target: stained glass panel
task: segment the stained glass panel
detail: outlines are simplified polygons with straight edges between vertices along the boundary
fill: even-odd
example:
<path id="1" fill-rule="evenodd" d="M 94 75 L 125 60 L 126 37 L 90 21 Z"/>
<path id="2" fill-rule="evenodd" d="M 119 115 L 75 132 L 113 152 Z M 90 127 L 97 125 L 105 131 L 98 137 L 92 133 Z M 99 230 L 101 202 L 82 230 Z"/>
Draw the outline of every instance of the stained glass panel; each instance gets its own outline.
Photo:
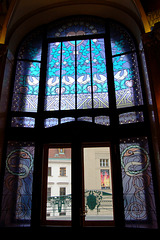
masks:
<path id="1" fill-rule="evenodd" d="M 138 66 L 136 54 L 132 53 L 134 54 L 130 54 L 118 56 L 113 58 L 113 59 L 114 81 L 116 94 L 116 102 L 117 108 L 121 108 L 133 106 L 138 106 L 143 104 L 143 100 L 142 95 L 140 80 Z"/>
<path id="2" fill-rule="evenodd" d="M 126 225 L 130 226 L 143 227 L 148 226 L 153 228 L 157 226 L 156 211 L 154 194 L 153 183 L 151 168 L 149 149 L 148 145 L 148 141 L 146 137 L 137 138 L 125 139 L 121 140 L 120 144 L 121 164 L 123 191 L 124 206 L 124 210 Z"/>
<path id="3" fill-rule="evenodd" d="M 48 46 L 48 56 L 47 61 L 48 59 L 47 67 L 46 86 L 45 105 L 45 110 L 49 111 L 54 110 L 59 110 L 59 102 L 60 84 L 60 68 L 61 50 L 61 44 L 60 42 L 56 42 L 54 43 L 50 43 Z"/>
<path id="4" fill-rule="evenodd" d="M 77 118 L 77 121 L 82 121 L 89 122 L 93 122 L 92 117 L 84 116 L 82 117 Z"/>
<path id="5" fill-rule="evenodd" d="M 110 120 L 109 116 L 96 116 L 95 119 L 95 123 L 98 124 L 106 126 L 109 126 L 110 124 Z"/>
<path id="6" fill-rule="evenodd" d="M 134 51 L 135 49 L 135 45 L 133 40 L 132 39 L 132 38 L 126 29 L 119 24 L 113 23 L 111 23 L 110 27 L 111 45 L 112 51 L 112 55 L 115 55 L 124 53 L 130 51 Z"/>
<path id="7" fill-rule="evenodd" d="M 105 50 L 104 39 L 94 39 L 92 40 L 91 41 L 92 59 L 92 68 L 93 86 L 93 100 L 94 108 L 105 108 L 109 106 L 108 99 L 108 93 L 107 76 L 106 69 Z"/>
<path id="8" fill-rule="evenodd" d="M 61 118 L 60 122 L 61 124 L 69 122 L 71 122 L 75 121 L 75 118 L 71 117 L 64 117 L 66 118 Z"/>
<path id="9" fill-rule="evenodd" d="M 58 118 L 49 118 L 45 119 L 44 123 L 44 127 L 47 128 L 52 127 L 58 125 Z"/>
<path id="10" fill-rule="evenodd" d="M 68 41 L 62 43 L 62 68 L 61 87 L 61 110 L 68 110 L 75 109 L 75 53 L 75 41 Z"/>
<path id="11" fill-rule="evenodd" d="M 37 111 L 38 99 L 39 86 L 40 68 L 40 63 L 34 62 L 30 62 L 18 61 L 17 63 L 15 79 L 12 103 L 12 111 L 31 112 L 35 112 Z"/>
<path id="12" fill-rule="evenodd" d="M 11 123 L 11 127 L 21 127 L 30 128 L 34 128 L 35 126 L 35 119 L 30 117 L 13 117 Z"/>
<path id="13" fill-rule="evenodd" d="M 4 181 L 2 201 L 2 214 L 0 220 L 2 224 L 10 226 L 14 225 L 15 226 L 19 224 L 21 225 L 30 224 L 31 217 L 32 195 L 33 172 L 34 158 L 34 143 L 30 142 L 8 142 L 7 152 L 6 159 L 6 163 Z"/>
<path id="14" fill-rule="evenodd" d="M 66 37 L 69 36 L 79 36 L 88 35 L 105 33 L 105 25 L 103 20 L 98 18 L 85 16 L 74 16 L 76 17 L 68 18 L 64 23 L 64 18 L 62 21 L 60 20 L 49 26 L 48 31 L 48 38 Z"/>
<path id="15" fill-rule="evenodd" d="M 77 109 L 88 109 L 92 108 L 92 101 L 91 94 L 92 90 L 91 83 L 91 78 L 90 53 L 90 41 L 88 40 L 83 40 L 81 41 L 77 41 Z"/>
<path id="16" fill-rule="evenodd" d="M 119 117 L 119 123 L 122 124 L 134 123 L 139 122 L 143 122 L 144 120 L 143 112 L 125 112 L 127 113 L 120 114 Z"/>
<path id="17" fill-rule="evenodd" d="M 40 28 L 32 33 L 27 37 L 25 39 L 22 43 L 19 50 L 18 55 L 18 59 L 23 59 L 32 60 L 41 61 L 42 42 L 42 32 Z"/>

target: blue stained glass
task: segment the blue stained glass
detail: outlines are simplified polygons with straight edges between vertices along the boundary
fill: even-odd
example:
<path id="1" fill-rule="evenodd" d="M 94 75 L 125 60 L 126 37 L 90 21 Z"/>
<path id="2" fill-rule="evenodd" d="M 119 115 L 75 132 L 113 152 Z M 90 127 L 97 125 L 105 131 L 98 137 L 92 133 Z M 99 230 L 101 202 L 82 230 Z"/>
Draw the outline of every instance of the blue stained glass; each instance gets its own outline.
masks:
<path id="1" fill-rule="evenodd" d="M 127 113 L 123 113 L 119 115 L 119 123 L 122 124 L 134 123 L 139 122 L 143 122 L 144 120 L 143 112 L 125 112 Z"/>
<path id="2" fill-rule="evenodd" d="M 87 109 L 92 108 L 92 101 L 91 94 L 92 90 L 91 83 L 91 75 L 90 56 L 90 44 L 89 40 L 83 40 L 81 41 L 77 41 L 77 109 Z"/>
<path id="3" fill-rule="evenodd" d="M 29 62 L 19 61 L 17 62 L 16 73 L 15 78 L 13 95 L 12 106 L 12 111 L 32 112 L 36 112 L 37 111 L 38 99 L 39 88 L 40 68 L 40 63 L 34 62 Z"/>
<path id="4" fill-rule="evenodd" d="M 49 26 L 48 31 L 48 38 L 66 37 L 71 36 L 78 36 L 89 35 L 105 33 L 105 25 L 104 20 L 99 18 L 87 16 L 75 16 L 73 17 L 68 19 L 67 17 L 65 21 L 63 20 L 65 19 L 59 20 L 57 21 L 59 22 L 55 22 Z"/>
<path id="5" fill-rule="evenodd" d="M 129 54 L 118 56 L 113 58 L 113 59 L 114 81 L 116 94 L 116 100 L 117 108 L 122 108 L 132 106 L 137 106 L 143 104 L 143 100 L 142 95 L 140 80 L 138 66 L 136 54 L 132 53 L 134 54 Z"/>
<path id="6" fill-rule="evenodd" d="M 18 142 L 12 141 L 14 142 L 8 142 L 6 162 L 3 191 L 2 200 L 2 212 L 0 220 L 2 224 L 11 226 L 12 224 L 16 225 L 21 224 L 30 224 L 31 217 L 32 199 L 32 187 L 33 179 L 34 157 L 34 143 L 30 142 Z"/>
<path id="7" fill-rule="evenodd" d="M 71 117 L 64 117 L 66 118 L 61 118 L 60 122 L 61 124 L 69 122 L 71 122 L 75 121 L 75 118 Z"/>
<path id="8" fill-rule="evenodd" d="M 111 45 L 112 51 L 112 55 L 115 55 L 124 53 L 129 51 L 133 51 L 135 50 L 135 46 L 134 42 L 131 37 L 129 33 L 127 31 L 125 27 L 125 29 L 120 25 L 115 23 L 111 23 L 110 27 Z"/>
<path id="9" fill-rule="evenodd" d="M 49 111 L 54 110 L 59 110 L 59 102 L 60 84 L 60 67 L 61 49 L 61 44 L 60 42 L 56 42 L 54 43 L 50 43 L 48 47 L 48 59 L 47 68 L 46 87 L 45 106 L 45 110 Z"/>
<path id="10" fill-rule="evenodd" d="M 58 118 L 49 118 L 45 119 L 44 123 L 44 127 L 47 128 L 52 127 L 58 125 Z"/>
<path id="11" fill-rule="evenodd" d="M 41 61 L 42 43 L 42 33 L 41 29 L 39 29 L 30 34 L 29 35 L 22 43 L 19 50 L 18 55 L 18 59 L 23 59 L 32 60 Z"/>
<path id="12" fill-rule="evenodd" d="M 30 117 L 14 117 L 12 118 L 11 127 L 21 127 L 30 128 L 34 128 L 35 126 L 35 119 Z"/>
<path id="13" fill-rule="evenodd" d="M 95 123 L 98 124 L 106 126 L 109 126 L 110 124 L 110 120 L 109 116 L 96 116 L 95 119 Z"/>
<path id="14" fill-rule="evenodd" d="M 146 137 L 142 137 L 140 138 L 122 139 L 120 145 L 121 162 L 122 178 L 123 189 L 124 209 L 124 213 L 126 222 L 126 226 L 130 226 L 143 227 L 149 227 L 153 228 L 157 227 L 156 210 L 153 183 L 151 167 L 149 150 L 148 141 Z"/>
<path id="15" fill-rule="evenodd" d="M 75 41 L 68 41 L 62 43 L 62 68 L 61 87 L 61 110 L 68 110 L 75 109 L 75 53 Z"/>
<path id="16" fill-rule="evenodd" d="M 93 122 L 93 121 L 92 117 L 86 116 L 81 117 L 77 118 L 77 121 L 82 121 L 89 122 Z"/>
<path id="17" fill-rule="evenodd" d="M 108 99 L 108 91 L 107 76 L 106 67 L 105 52 L 104 39 L 93 39 L 92 41 L 91 39 L 92 58 L 92 68 L 93 86 L 93 100 L 94 108 L 105 108 L 109 106 Z"/>

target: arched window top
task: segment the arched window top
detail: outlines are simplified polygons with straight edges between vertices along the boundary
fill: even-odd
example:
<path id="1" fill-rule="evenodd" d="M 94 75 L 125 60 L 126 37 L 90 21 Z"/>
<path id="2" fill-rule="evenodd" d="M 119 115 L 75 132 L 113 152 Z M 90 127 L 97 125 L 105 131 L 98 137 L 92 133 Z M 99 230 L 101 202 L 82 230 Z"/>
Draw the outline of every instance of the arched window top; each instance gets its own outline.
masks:
<path id="1" fill-rule="evenodd" d="M 21 60 L 42 61 L 41 60 L 42 46 L 43 32 L 43 28 L 39 28 L 41 29 L 37 29 L 27 35 L 24 39 L 20 45 L 17 58 Z"/>
<path id="2" fill-rule="evenodd" d="M 115 55 L 125 53 L 130 51 L 134 51 L 136 50 L 135 43 L 133 39 L 127 29 L 123 27 L 123 26 L 119 24 L 114 22 L 110 22 L 110 33 L 111 43 L 112 55 Z"/>
<path id="3" fill-rule="evenodd" d="M 57 38 L 61 37 L 78 36 L 89 35 L 104 34 L 105 32 L 105 21 L 102 19 L 97 17 L 85 16 L 75 16 L 67 18 L 65 20 L 63 19 L 59 21 L 57 21 L 49 25 L 48 30 L 47 37 L 50 38 Z"/>
<path id="4" fill-rule="evenodd" d="M 89 35 L 93 35 L 106 34 L 106 22 L 110 29 L 110 37 L 111 41 L 112 55 L 122 54 L 123 53 L 136 50 L 135 45 L 133 38 L 126 28 L 120 24 L 112 20 L 107 20 L 96 17 L 84 16 L 76 16 L 62 19 L 48 25 L 47 30 L 47 39 L 54 38 L 76 37 L 80 37 Z M 22 42 L 19 49 L 18 55 L 18 59 L 41 60 L 42 39 L 43 35 L 44 27 L 35 30 L 26 36 Z"/>
<path id="5" fill-rule="evenodd" d="M 89 16 L 73 16 L 73 17 L 62 19 L 46 26 L 41 27 L 28 34 L 22 42 L 18 52 L 12 103 L 12 112 L 18 112 L 35 113 L 41 109 L 46 116 L 44 119 L 44 126 L 53 126 L 65 121 L 60 121 L 64 118 L 66 123 L 70 119 L 74 120 L 87 119 L 93 120 L 93 114 L 95 123 L 100 120 L 106 126 L 110 126 L 110 117 L 109 111 L 113 109 L 135 107 L 143 105 L 143 101 L 135 43 L 130 33 L 125 27 L 118 23 L 109 19 L 105 19 Z M 131 108 L 128 113 L 129 119 L 127 122 L 136 122 L 143 118 L 143 112 L 139 111 L 135 108 Z M 34 120 L 25 116 L 25 122 L 23 117 L 19 118 L 12 118 L 12 123 L 19 125 L 17 121 L 22 121 L 26 123 L 21 125 L 27 126 L 27 121 L 34 128 Z M 75 114 L 66 115 L 59 117 L 57 111 L 73 110 Z M 126 118 L 126 113 L 119 115 L 119 123 L 126 122 L 122 117 Z M 77 110 L 90 110 L 90 115 L 88 113 L 81 114 L 76 114 Z M 104 109 L 106 112 L 95 113 L 99 109 Z"/>

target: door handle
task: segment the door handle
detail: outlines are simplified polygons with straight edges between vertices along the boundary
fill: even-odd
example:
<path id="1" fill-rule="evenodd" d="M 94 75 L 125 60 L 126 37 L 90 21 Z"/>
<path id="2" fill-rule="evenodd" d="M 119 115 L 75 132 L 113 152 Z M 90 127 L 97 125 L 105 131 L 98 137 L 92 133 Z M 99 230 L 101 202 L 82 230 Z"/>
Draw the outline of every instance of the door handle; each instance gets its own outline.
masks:
<path id="1" fill-rule="evenodd" d="M 80 215 L 81 217 L 85 217 L 87 212 L 89 211 L 80 209 Z"/>

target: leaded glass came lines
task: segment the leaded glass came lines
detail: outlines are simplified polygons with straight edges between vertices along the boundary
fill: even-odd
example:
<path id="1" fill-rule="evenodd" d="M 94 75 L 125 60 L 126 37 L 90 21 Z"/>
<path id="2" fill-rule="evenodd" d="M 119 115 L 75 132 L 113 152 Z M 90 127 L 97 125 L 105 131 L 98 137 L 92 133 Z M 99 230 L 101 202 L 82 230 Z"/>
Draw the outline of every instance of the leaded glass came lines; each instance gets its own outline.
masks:
<path id="1" fill-rule="evenodd" d="M 66 20 L 59 21 L 49 25 L 48 30 L 47 37 L 49 38 L 66 37 L 73 36 L 77 36 L 101 34 L 105 33 L 105 25 L 103 20 L 95 17 L 87 16 L 77 16 L 70 18 L 66 18 Z"/>
<path id="2" fill-rule="evenodd" d="M 114 192 L 114 197 L 120 197 L 114 203 L 123 201 L 120 209 L 114 208 L 115 212 L 121 220 L 124 206 L 124 218 L 126 226 L 151 227 L 156 223 L 156 210 L 151 166 L 153 154 L 150 156 L 151 149 L 147 140 L 149 135 L 147 114 L 142 93 L 141 81 L 142 75 L 139 70 L 139 62 L 138 51 L 134 39 L 126 28 L 109 19 L 101 19 L 89 16 L 75 16 L 60 20 L 39 29 L 35 29 L 23 40 L 17 52 L 12 88 L 11 107 L 8 117 L 6 151 L 4 171 L 4 184 L 3 188 L 1 224 L 30 224 L 32 213 L 32 191 L 34 151 L 36 160 L 42 161 L 40 147 L 45 143 L 58 140 L 68 142 L 67 138 L 87 141 L 92 138 L 97 143 L 104 140 L 112 146 L 113 162 Z M 119 171 L 117 179 L 122 181 L 122 185 L 117 183 L 114 174 Z M 119 169 L 114 170 L 114 164 L 118 162 L 119 158 Z M 123 192 L 118 196 L 120 192 L 116 186 L 123 187 Z M 37 162 L 35 162 L 35 173 L 39 171 Z M 46 137 L 45 140 L 39 135 L 43 132 Z M 33 189 L 34 194 L 37 185 L 36 180 Z M 139 137 L 144 135 L 145 130 L 147 137 Z M 34 199 L 33 210 L 36 202 L 36 198 Z M 70 130 L 71 136 L 67 137 Z M 90 136 L 91 130 L 95 129 Z M 75 134 L 71 134 L 76 129 Z M 120 151 L 115 151 L 120 147 Z"/>
<path id="3" fill-rule="evenodd" d="M 14 89 L 12 104 L 12 111 L 32 112 L 36 112 L 37 111 L 38 99 L 39 86 L 40 68 L 40 63 L 36 62 L 17 61 L 17 66 L 15 78 Z"/>
<path id="4" fill-rule="evenodd" d="M 93 38 L 91 48 L 92 46 L 92 67 L 93 85 L 93 94 L 94 108 L 105 108 L 109 106 L 108 93 L 107 74 L 106 69 L 105 50 L 105 48 L 104 39 L 94 39 Z"/>
<path id="5" fill-rule="evenodd" d="M 104 39 L 93 39 L 91 40 L 82 40 L 62 42 L 63 43 L 58 42 L 49 44 L 48 53 L 47 82 L 46 80 L 46 91 L 45 110 L 51 111 L 54 110 L 59 110 L 59 105 L 61 110 L 83 109 L 98 108 L 104 108 L 108 107 L 108 90 L 106 68 Z M 92 106 L 92 98 L 93 100 L 94 106 Z"/>
<path id="6" fill-rule="evenodd" d="M 113 58 L 114 81 L 115 86 L 116 98 L 116 102 L 117 108 L 121 108 L 133 106 L 138 106 L 143 104 L 143 101 L 139 75 L 138 65 L 136 55 L 134 52 L 133 54 L 129 54 L 117 56 Z"/>
<path id="7" fill-rule="evenodd" d="M 148 143 L 147 137 L 142 137 L 140 138 L 122 139 L 120 144 L 121 162 L 122 178 L 123 188 L 124 210 L 126 224 L 132 224 L 137 221 L 138 228 L 142 222 L 140 221 L 145 221 L 148 225 L 151 223 L 156 225 L 156 211 L 154 193 L 152 176 L 150 159 Z"/>

